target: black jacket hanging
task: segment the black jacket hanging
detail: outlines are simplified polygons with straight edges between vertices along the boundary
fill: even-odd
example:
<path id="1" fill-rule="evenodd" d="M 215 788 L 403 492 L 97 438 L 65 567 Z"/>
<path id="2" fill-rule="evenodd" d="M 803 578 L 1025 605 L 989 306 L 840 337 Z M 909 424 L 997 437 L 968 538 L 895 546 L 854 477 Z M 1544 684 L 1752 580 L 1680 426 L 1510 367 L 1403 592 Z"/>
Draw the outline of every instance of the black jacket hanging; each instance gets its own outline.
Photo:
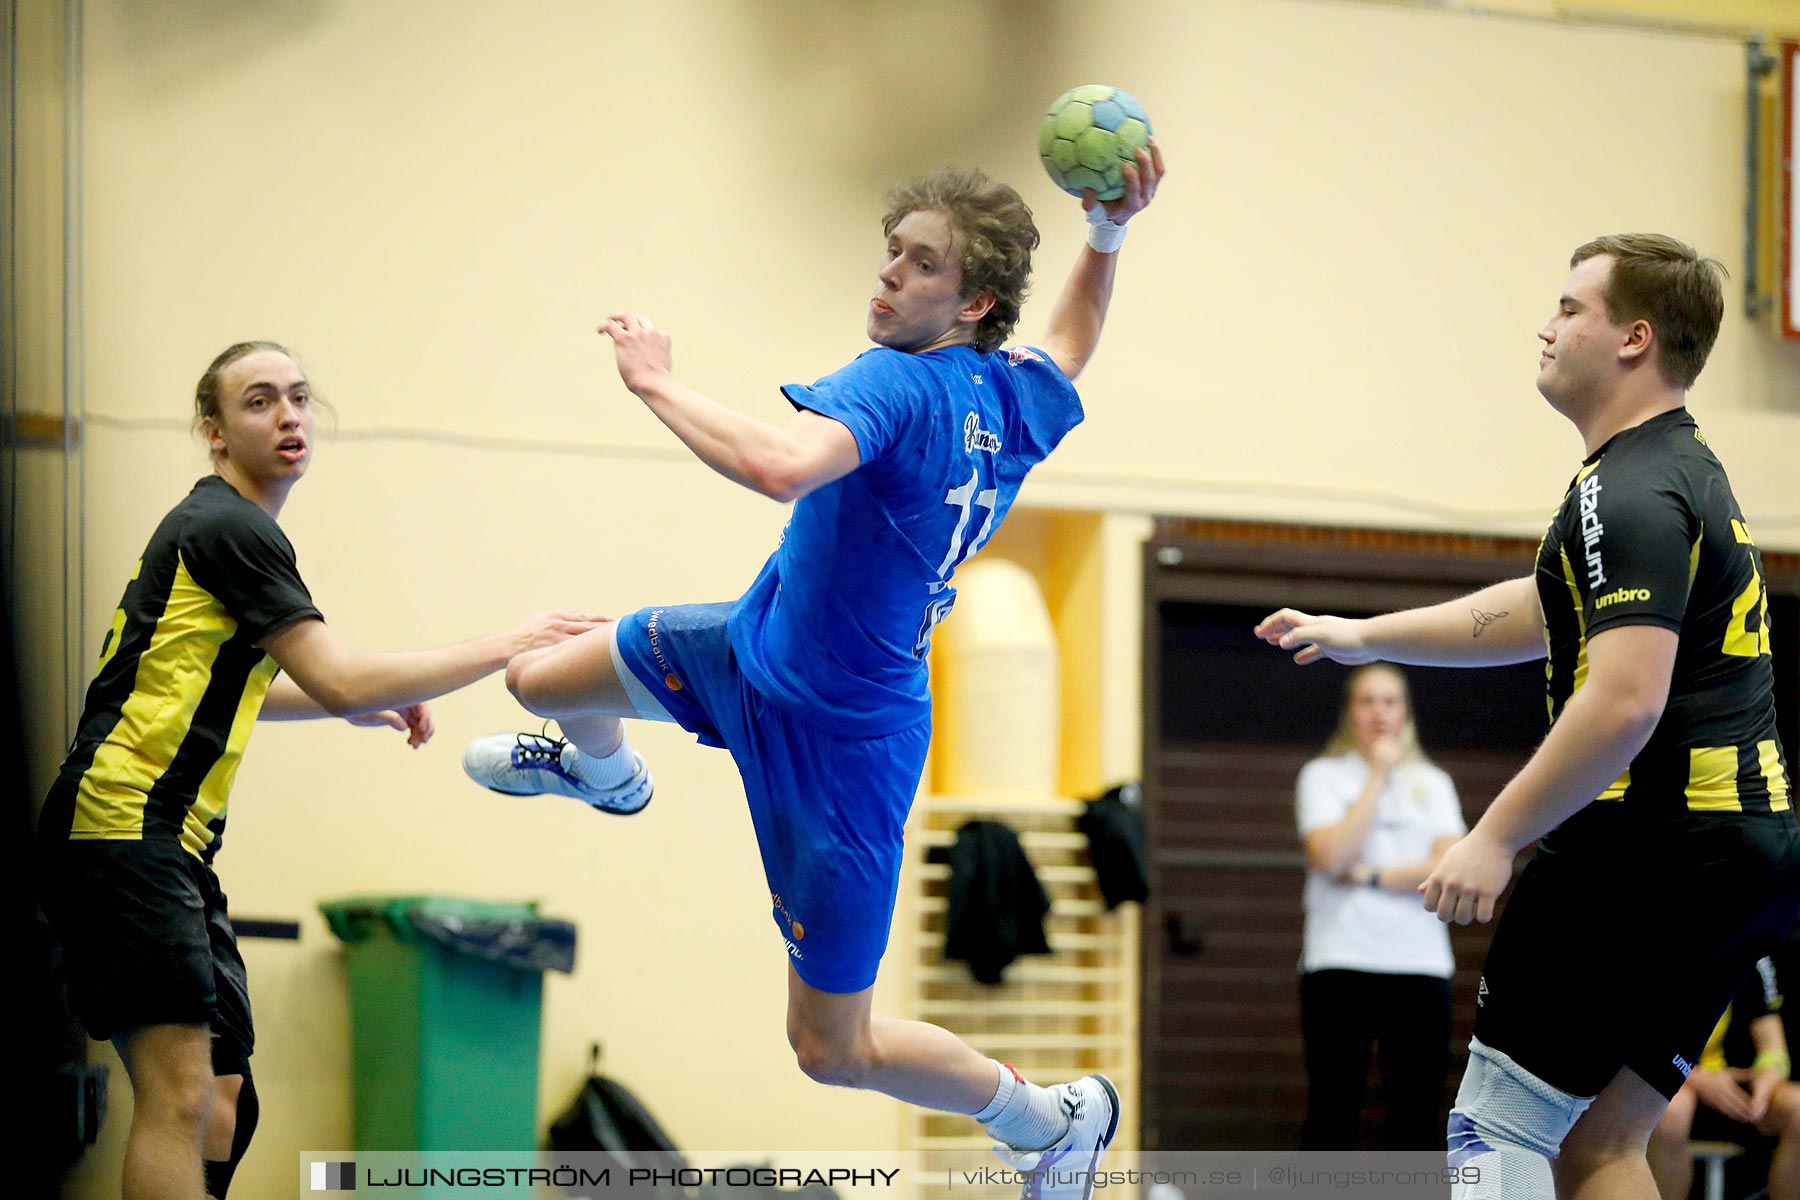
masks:
<path id="1" fill-rule="evenodd" d="M 1013 830 L 1000 821 L 969 821 L 958 830 L 954 846 L 933 850 L 931 861 L 949 861 L 950 871 L 945 957 L 967 962 L 976 981 L 999 985 L 1004 968 L 1021 955 L 1051 953 L 1041 924 L 1051 904 Z"/>
<path id="2" fill-rule="evenodd" d="M 1089 838 L 1090 860 L 1095 871 L 1099 888 L 1109 911 L 1125 901 L 1144 901 L 1148 894 L 1146 837 L 1138 802 L 1139 785 L 1127 782 L 1086 803 L 1083 813 L 1077 819 L 1077 828 Z"/>

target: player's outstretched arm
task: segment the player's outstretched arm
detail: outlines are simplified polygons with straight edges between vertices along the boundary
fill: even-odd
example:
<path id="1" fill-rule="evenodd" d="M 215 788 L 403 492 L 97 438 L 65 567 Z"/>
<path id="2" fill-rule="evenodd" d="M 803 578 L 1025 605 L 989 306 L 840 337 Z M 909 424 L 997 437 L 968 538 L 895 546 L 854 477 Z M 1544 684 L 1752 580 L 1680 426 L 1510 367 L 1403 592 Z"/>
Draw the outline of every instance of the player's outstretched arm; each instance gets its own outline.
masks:
<path id="1" fill-rule="evenodd" d="M 1491 920 L 1497 899 L 1509 880 L 1514 860 L 1523 849 L 1587 805 L 1623 773 L 1650 738 L 1666 705 L 1679 638 L 1677 632 L 1653 625 L 1632 625 L 1602 630 L 1588 640 L 1588 674 L 1530 760 L 1504 788 L 1470 833 L 1449 850 L 1421 887 L 1425 905 L 1443 920 L 1461 923 Z"/>
<path id="2" fill-rule="evenodd" d="M 393 710 L 405 720 L 400 711 L 474 682 L 504 667 L 519 653 L 560 642 L 598 626 L 603 618 L 592 614 L 558 611 L 535 614 L 510 631 L 436 649 L 386 653 L 365 653 L 343 650 L 329 627 L 315 617 L 298 620 L 264 639 L 261 646 L 273 657 L 300 692 L 327 715 L 358 719 Z M 275 706 L 270 719 L 295 719 L 310 715 L 283 685 L 278 691 L 272 684 Z"/>
<path id="3" fill-rule="evenodd" d="M 257 719 L 267 721 L 315 720 L 333 716 L 286 675 L 278 675 L 268 689 Z M 420 703 L 344 717 L 351 724 L 366 727 L 387 727 L 407 733 L 409 745 L 416 749 L 430 740 L 436 729 L 428 703 Z"/>
<path id="4" fill-rule="evenodd" d="M 1302 666 L 1325 659 L 1352 666 L 1379 660 L 1412 665 L 1467 667 L 1503 665 L 1540 659 L 1545 656 L 1543 616 L 1533 579 L 1524 577 L 1499 583 L 1462 598 L 1441 604 L 1361 619 L 1311 615 L 1294 609 L 1278 609 L 1255 627 L 1255 634 L 1270 644 L 1295 651 L 1294 660 Z"/>
<path id="5" fill-rule="evenodd" d="M 1163 155 L 1153 138 L 1137 154 L 1137 163 L 1123 166 L 1126 191 L 1120 199 L 1101 203 L 1091 191 L 1084 194 L 1083 205 L 1094 228 L 1080 254 L 1053 311 L 1049 328 L 1040 345 L 1071 381 L 1079 375 L 1095 351 L 1108 310 L 1115 278 L 1119 242 L 1127 222 L 1150 203 L 1164 174 Z"/>
<path id="6" fill-rule="evenodd" d="M 774 426 L 732 411 L 675 379 L 672 373 L 672 342 L 670 336 L 638 313 L 616 312 L 599 330 L 613 340 L 618 369 L 625 385 L 705 464 L 732 481 L 780 502 L 787 503 L 850 473 L 861 464 L 860 449 L 847 426 L 819 414 L 802 410 L 785 426 Z"/>

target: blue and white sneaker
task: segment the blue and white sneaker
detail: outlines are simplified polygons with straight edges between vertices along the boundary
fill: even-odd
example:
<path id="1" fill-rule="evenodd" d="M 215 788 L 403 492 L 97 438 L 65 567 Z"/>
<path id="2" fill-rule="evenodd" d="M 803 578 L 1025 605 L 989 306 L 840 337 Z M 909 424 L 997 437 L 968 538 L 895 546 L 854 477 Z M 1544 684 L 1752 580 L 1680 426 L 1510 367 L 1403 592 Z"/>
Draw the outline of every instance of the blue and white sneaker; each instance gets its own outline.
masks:
<path id="1" fill-rule="evenodd" d="M 584 781 L 575 771 L 582 757 L 580 750 L 565 739 L 544 734 L 520 733 L 479 737 L 467 743 L 463 756 L 463 770 L 473 781 L 493 791 L 514 796 L 553 794 L 580 799 L 597 810 L 618 815 L 632 815 L 642 810 L 653 797 L 653 782 L 641 755 L 633 751 L 634 774 L 613 787 L 597 787 Z"/>
<path id="2" fill-rule="evenodd" d="M 1098 1163 L 1118 1131 L 1120 1101 L 1115 1087 L 1106 1076 L 1094 1073 L 1052 1089 L 1069 1120 L 1069 1129 L 1055 1144 L 1040 1150 L 1021 1150 L 1001 1143 L 993 1146 L 997 1156 L 1027 1176 L 1020 1200 L 1091 1200 Z"/>

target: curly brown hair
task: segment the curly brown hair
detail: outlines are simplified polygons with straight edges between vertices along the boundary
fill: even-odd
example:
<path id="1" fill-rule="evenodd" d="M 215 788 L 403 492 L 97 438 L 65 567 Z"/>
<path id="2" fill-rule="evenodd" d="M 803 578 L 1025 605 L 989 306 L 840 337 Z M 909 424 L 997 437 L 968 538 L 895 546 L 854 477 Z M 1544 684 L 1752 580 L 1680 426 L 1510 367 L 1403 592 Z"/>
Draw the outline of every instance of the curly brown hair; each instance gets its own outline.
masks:
<path id="1" fill-rule="evenodd" d="M 1041 240 L 1029 208 L 1012 187 L 991 180 L 979 170 L 959 171 L 947 169 L 893 188 L 888 195 L 889 208 L 883 219 L 884 234 L 891 236 L 901 220 L 914 211 L 943 212 L 951 226 L 962 271 L 961 294 L 965 299 L 983 291 L 993 296 L 993 305 L 976 326 L 973 348 L 984 354 L 998 349 L 1015 327 L 1028 292 L 1032 252 Z"/>

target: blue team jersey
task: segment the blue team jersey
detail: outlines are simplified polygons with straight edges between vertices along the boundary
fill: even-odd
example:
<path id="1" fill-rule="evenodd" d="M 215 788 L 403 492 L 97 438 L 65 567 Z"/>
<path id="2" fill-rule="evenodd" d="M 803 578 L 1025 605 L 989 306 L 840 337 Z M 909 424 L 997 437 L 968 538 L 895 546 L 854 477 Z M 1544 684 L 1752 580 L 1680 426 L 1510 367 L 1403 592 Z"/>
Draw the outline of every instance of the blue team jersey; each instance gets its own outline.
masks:
<path id="1" fill-rule="evenodd" d="M 881 737 L 930 717 L 925 659 L 932 628 L 948 614 L 956 596 L 950 582 L 954 569 L 983 545 L 1004 519 L 1025 476 L 1083 417 L 1080 401 L 1070 381 L 1044 352 L 1014 347 L 985 355 L 961 345 L 918 354 L 877 347 L 810 386 L 788 384 L 782 390 L 792 404 L 841 421 L 856 438 L 862 464 L 853 472 L 797 501 L 780 544 L 730 614 L 729 638 L 745 674 L 760 693 L 818 727 L 849 736 Z"/>

